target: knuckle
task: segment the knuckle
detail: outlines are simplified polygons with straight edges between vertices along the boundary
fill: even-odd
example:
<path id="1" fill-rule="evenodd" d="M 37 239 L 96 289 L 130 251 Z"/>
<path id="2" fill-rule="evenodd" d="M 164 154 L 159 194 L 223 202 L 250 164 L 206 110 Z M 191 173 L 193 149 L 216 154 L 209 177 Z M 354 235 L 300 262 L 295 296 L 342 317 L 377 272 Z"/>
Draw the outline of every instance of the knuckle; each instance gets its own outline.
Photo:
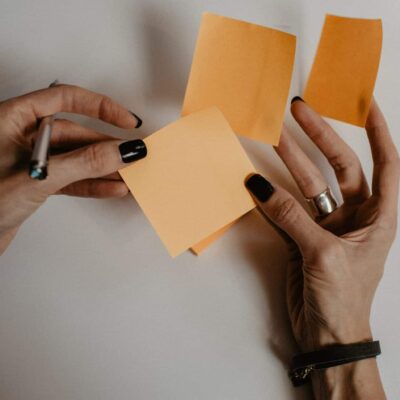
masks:
<path id="1" fill-rule="evenodd" d="M 361 170 L 361 164 L 356 154 L 351 150 L 348 151 L 345 156 L 341 153 L 335 155 L 329 158 L 329 162 L 336 173 L 342 172 L 346 170 Z"/>
<path id="2" fill-rule="evenodd" d="M 79 196 L 84 197 L 95 197 L 95 196 L 97 193 L 97 189 L 96 185 L 94 181 L 86 181 L 80 185 L 79 192 L 80 190 Z"/>
<path id="3" fill-rule="evenodd" d="M 298 217 L 297 206 L 296 200 L 292 197 L 289 197 L 277 206 L 273 211 L 273 217 L 277 224 L 283 224 L 294 223 Z"/>
<path id="4" fill-rule="evenodd" d="M 61 92 L 65 91 L 72 86 L 64 84 L 58 84 L 54 86 L 53 86 L 47 89 L 50 89 L 54 91 L 58 91 Z"/>
<path id="5" fill-rule="evenodd" d="M 318 124 L 312 123 L 310 127 L 310 131 L 312 127 L 312 135 L 310 132 L 310 137 L 313 141 L 318 142 L 320 142 L 325 141 L 328 136 L 329 133 L 327 127 L 323 124 L 322 126 Z"/>
<path id="6" fill-rule="evenodd" d="M 52 89 L 59 92 L 64 95 L 68 93 L 72 88 L 73 91 L 73 86 L 64 84 L 59 84 L 51 88 Z"/>
<path id="7" fill-rule="evenodd" d="M 50 88 L 54 90 L 57 91 L 64 95 L 67 95 L 80 89 L 78 86 L 62 83 L 60 83 Z"/>
<path id="8" fill-rule="evenodd" d="M 383 159 L 374 161 L 374 168 L 382 174 L 382 176 L 388 174 L 394 185 L 397 183 L 400 177 L 400 161 L 399 157 L 396 152 L 394 155 L 388 156 Z"/>
<path id="9" fill-rule="evenodd" d="M 102 146 L 98 145 L 97 143 L 86 148 L 84 152 L 84 161 L 90 171 L 95 175 L 102 174 L 105 169 L 106 164 L 105 159 L 103 152 Z"/>
<path id="10" fill-rule="evenodd" d="M 99 105 L 99 109 L 98 114 L 99 112 L 99 118 L 102 120 L 108 121 L 112 120 L 116 112 L 115 109 L 113 100 L 109 97 L 105 96 L 102 96 Z"/>
<path id="11" fill-rule="evenodd" d="M 70 108 L 71 103 L 73 99 L 71 95 L 70 87 L 66 85 L 58 85 L 50 89 L 55 91 L 53 92 L 60 98 L 61 102 L 66 108 Z"/>
<path id="12" fill-rule="evenodd" d="M 311 192 L 311 189 L 313 189 L 318 181 L 318 177 L 309 174 L 305 174 L 298 177 L 298 184 L 301 188 L 305 189 L 309 189 Z"/>
<path id="13" fill-rule="evenodd" d="M 65 108 L 72 109 L 78 95 L 79 95 L 80 87 L 66 84 L 59 84 L 50 89 L 54 90 L 56 94 L 60 97 L 61 101 Z"/>
<path id="14" fill-rule="evenodd" d="M 399 154 L 396 148 L 392 147 L 394 148 L 391 149 L 385 154 L 378 158 L 374 160 L 374 165 L 377 167 L 388 167 L 394 171 L 399 177 L 400 173 L 400 159 Z"/>

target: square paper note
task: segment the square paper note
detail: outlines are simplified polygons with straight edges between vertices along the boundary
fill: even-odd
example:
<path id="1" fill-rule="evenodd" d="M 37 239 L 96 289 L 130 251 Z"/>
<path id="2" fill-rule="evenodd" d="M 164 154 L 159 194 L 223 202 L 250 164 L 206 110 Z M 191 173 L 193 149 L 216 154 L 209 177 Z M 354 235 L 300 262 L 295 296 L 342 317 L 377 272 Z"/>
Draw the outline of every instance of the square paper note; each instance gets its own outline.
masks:
<path id="1" fill-rule="evenodd" d="M 319 45 L 304 95 L 305 101 L 313 107 L 316 111 L 325 116 L 362 127 L 364 128 L 368 114 L 380 60 L 382 41 L 382 25 L 381 20 L 375 20 L 347 18 L 328 15 L 325 21 Z"/>
<path id="2" fill-rule="evenodd" d="M 179 254 L 251 210 L 255 205 L 244 185 L 245 179 L 254 169 L 239 141 L 220 111 L 215 108 L 210 108 L 180 119 L 146 138 L 145 141 L 148 151 L 147 157 L 119 171 L 130 190 L 172 256 Z"/>
<path id="3" fill-rule="evenodd" d="M 222 111 L 235 132 L 253 139 L 276 145 L 278 144 L 292 75 L 296 43 L 296 36 L 273 29 L 205 12 L 202 20 L 182 110 L 182 116 L 205 108 L 216 106 Z"/>

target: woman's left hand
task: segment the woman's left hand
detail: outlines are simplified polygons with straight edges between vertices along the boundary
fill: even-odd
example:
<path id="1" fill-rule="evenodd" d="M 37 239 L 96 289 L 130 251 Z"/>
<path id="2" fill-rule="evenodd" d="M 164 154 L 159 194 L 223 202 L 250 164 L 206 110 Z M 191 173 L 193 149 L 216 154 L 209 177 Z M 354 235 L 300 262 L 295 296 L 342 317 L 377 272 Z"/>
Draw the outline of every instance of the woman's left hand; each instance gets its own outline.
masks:
<path id="1" fill-rule="evenodd" d="M 130 129 L 140 126 L 141 120 L 132 113 L 108 97 L 75 86 L 65 85 L 59 85 L 0 102 L 0 255 L 13 238 L 22 222 L 32 214 L 51 194 L 58 193 L 77 196 L 102 198 L 107 197 L 121 197 L 128 193 L 127 187 L 116 172 L 126 164 L 146 156 L 146 149 L 142 140 L 129 141 L 121 147 L 121 141 L 91 130 L 73 122 L 63 119 L 55 119 L 50 145 L 53 153 L 58 154 L 50 157 L 49 172 L 47 179 L 40 181 L 31 179 L 28 174 L 29 163 L 37 132 L 38 121 L 43 117 L 60 112 L 67 112 L 81 114 L 100 119 L 121 128 Z"/>

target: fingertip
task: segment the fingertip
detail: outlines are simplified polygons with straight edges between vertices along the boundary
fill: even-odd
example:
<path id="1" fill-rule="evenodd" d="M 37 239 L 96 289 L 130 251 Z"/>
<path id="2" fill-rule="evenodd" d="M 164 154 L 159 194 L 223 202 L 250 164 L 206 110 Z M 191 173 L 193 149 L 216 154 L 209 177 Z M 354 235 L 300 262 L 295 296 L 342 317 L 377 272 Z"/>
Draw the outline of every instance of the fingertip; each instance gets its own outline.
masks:
<path id="1" fill-rule="evenodd" d="M 122 198 L 129 194 L 129 190 L 125 183 L 123 182 L 115 182 L 114 184 L 113 182 L 112 188 L 110 191 L 110 197 L 121 198 Z"/>
<path id="2" fill-rule="evenodd" d="M 139 160 L 147 156 L 147 149 L 146 145 L 143 140 L 139 139 L 136 139 L 124 142 L 119 144 L 119 150 L 121 157 L 122 163 L 131 163 L 135 161 Z"/>
<path id="3" fill-rule="evenodd" d="M 293 97 L 291 101 L 291 105 L 292 105 L 296 102 L 301 101 L 299 102 L 304 102 L 304 101 L 300 96 L 296 96 L 294 97 Z"/>
<path id="4" fill-rule="evenodd" d="M 296 110 L 306 108 L 303 106 L 307 106 L 307 104 L 301 97 L 297 96 L 296 96 L 291 100 L 291 104 L 290 108 L 292 112 Z"/>
<path id="5" fill-rule="evenodd" d="M 291 101 L 290 111 L 296 121 L 300 121 L 298 120 L 304 115 L 304 111 L 305 111 L 310 108 L 308 106 L 307 108 L 307 103 L 300 97 L 299 96 L 295 96 Z"/>
<path id="6" fill-rule="evenodd" d="M 137 129 L 141 127 L 143 123 L 142 119 L 136 114 L 134 112 L 130 111 L 128 112 L 134 117 L 135 121 L 135 128 Z"/>
<path id="7" fill-rule="evenodd" d="M 245 183 L 246 187 L 250 192 L 259 202 L 264 203 L 271 197 L 275 190 L 271 183 L 264 178 L 264 177 L 259 174 L 253 173 L 246 178 Z"/>

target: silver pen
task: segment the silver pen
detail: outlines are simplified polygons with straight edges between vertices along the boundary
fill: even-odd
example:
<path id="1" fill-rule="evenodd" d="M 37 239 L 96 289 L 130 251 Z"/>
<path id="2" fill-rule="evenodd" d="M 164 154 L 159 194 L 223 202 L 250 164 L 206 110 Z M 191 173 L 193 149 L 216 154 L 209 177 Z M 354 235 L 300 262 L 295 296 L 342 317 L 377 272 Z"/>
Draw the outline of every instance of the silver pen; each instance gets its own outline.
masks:
<path id="1" fill-rule="evenodd" d="M 43 117 L 40 123 L 38 131 L 38 135 L 31 158 L 29 170 L 29 174 L 32 179 L 36 179 L 41 180 L 46 179 L 47 175 L 47 170 L 49 149 L 50 139 L 52 131 L 54 119 L 54 115 Z M 48 86 L 51 87 L 55 86 L 59 83 L 57 79 Z"/>

